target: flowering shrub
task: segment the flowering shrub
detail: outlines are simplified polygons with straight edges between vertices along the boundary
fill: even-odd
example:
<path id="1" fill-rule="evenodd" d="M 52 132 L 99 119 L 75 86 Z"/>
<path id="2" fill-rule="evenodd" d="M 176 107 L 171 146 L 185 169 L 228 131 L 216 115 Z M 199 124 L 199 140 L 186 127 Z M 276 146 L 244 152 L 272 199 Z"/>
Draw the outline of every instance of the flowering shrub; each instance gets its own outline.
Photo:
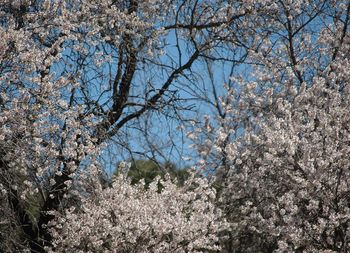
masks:
<path id="1" fill-rule="evenodd" d="M 61 215 L 57 216 L 52 231 L 54 238 L 53 243 L 54 247 L 51 252 L 165 252 L 213 252 L 218 250 L 218 233 L 226 228 L 221 212 L 215 205 L 216 192 L 209 186 L 209 182 L 205 179 L 192 176 L 183 187 L 179 187 L 169 179 L 165 180 L 158 178 L 152 182 L 146 191 L 144 184 L 131 185 L 129 180 L 123 174 L 114 178 L 112 186 L 105 189 L 100 189 L 93 195 L 83 200 L 81 208 L 71 208 Z M 162 189 L 159 193 L 159 183 Z"/>

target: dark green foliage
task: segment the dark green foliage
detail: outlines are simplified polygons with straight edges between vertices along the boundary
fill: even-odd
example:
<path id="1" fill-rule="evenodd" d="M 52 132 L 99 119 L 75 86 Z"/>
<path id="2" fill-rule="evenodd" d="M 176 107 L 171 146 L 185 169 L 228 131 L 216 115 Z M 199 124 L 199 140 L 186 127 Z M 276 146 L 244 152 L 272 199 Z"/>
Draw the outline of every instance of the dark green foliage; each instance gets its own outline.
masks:
<path id="1" fill-rule="evenodd" d="M 174 164 L 170 162 L 160 163 L 150 160 L 145 160 L 139 159 L 141 160 L 133 160 L 127 175 L 131 178 L 131 183 L 134 184 L 138 183 L 142 179 L 144 179 L 146 188 L 157 176 L 164 178 L 168 174 L 172 180 L 176 180 L 181 186 L 188 177 L 188 173 L 187 168 L 179 168 Z"/>

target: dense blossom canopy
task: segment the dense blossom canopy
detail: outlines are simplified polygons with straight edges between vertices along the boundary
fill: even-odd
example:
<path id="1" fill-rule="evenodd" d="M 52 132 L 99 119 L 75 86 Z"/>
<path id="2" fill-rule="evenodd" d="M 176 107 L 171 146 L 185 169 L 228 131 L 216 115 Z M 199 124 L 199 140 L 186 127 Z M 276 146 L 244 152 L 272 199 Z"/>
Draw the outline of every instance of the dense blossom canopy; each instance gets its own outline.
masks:
<path id="1" fill-rule="evenodd" d="M 182 188 L 169 180 L 163 180 L 158 178 L 152 182 L 146 191 L 144 184 L 131 185 L 125 175 L 120 175 L 113 179 L 112 186 L 100 191 L 93 196 L 83 200 L 82 208 L 77 212 L 72 208 L 57 217 L 53 231 L 55 252 L 160 252 L 207 252 L 218 249 L 219 232 L 225 230 L 227 226 L 220 211 L 215 205 L 216 192 L 210 186 L 208 180 L 191 177 Z"/>
<path id="2" fill-rule="evenodd" d="M 319 252 L 331 252 L 348 251 L 350 245 L 346 239 L 349 232 L 348 224 L 350 220 L 349 197 L 349 180 L 350 172 L 348 163 L 350 134 L 348 126 L 350 117 L 349 88 L 340 91 L 327 87 L 327 82 L 322 78 L 318 78 L 312 87 L 302 90 L 295 96 L 288 99 L 277 99 L 273 106 L 275 110 L 257 120 L 259 123 L 258 128 L 242 137 L 246 145 L 230 158 L 235 160 L 235 165 L 231 168 L 225 181 L 225 195 L 232 222 L 232 231 L 236 240 L 236 247 L 247 247 L 251 252 L 261 248 L 278 249 L 277 252 L 292 252 L 296 251 Z"/>

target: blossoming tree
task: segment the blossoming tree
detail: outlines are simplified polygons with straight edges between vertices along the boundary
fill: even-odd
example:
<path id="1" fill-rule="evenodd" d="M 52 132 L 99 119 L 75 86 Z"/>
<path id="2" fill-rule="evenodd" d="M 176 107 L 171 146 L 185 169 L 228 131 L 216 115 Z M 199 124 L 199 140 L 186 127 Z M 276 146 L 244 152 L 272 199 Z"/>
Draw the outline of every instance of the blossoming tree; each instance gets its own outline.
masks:
<path id="1" fill-rule="evenodd" d="M 248 58 L 256 63 L 254 70 L 249 78 L 242 76 L 232 76 L 225 95 L 217 99 L 216 107 L 218 112 L 217 121 L 213 124 L 215 117 L 208 117 L 202 125 L 189 134 L 203 159 L 197 164 L 204 170 L 210 170 L 216 174 L 218 187 L 223 197 L 222 205 L 231 224 L 231 232 L 225 246 L 228 252 L 347 252 L 350 248 L 348 239 L 349 231 L 349 124 L 349 39 L 348 30 L 350 6 L 348 2 L 338 1 L 322 1 L 317 7 L 310 1 L 278 1 L 281 10 L 269 18 L 265 29 L 271 35 L 261 42 L 260 49 L 252 52 Z"/>
<path id="2" fill-rule="evenodd" d="M 99 173 L 98 155 L 101 150 L 110 139 L 125 143 L 124 133 L 143 116 L 154 111 L 167 113 L 167 108 L 174 108 L 179 95 L 172 87 L 176 80 L 191 77 L 191 68 L 205 55 L 219 55 L 211 50 L 216 48 L 222 39 L 230 37 L 233 26 L 247 15 L 250 4 L 241 3 L 235 6 L 227 5 L 223 2 L 199 1 L 184 1 L 84 0 L 80 1 L 60 0 L 0 0 L 0 180 L 1 194 L 0 243 L 2 251 L 19 252 L 27 250 L 33 252 L 43 252 L 55 242 L 59 245 L 66 245 L 59 237 L 53 236 L 50 229 L 57 215 L 66 209 L 81 204 L 83 209 L 91 207 L 92 203 L 84 205 L 82 201 L 96 195 L 104 206 L 110 197 L 119 201 L 125 197 L 126 204 L 135 201 L 135 207 L 148 200 L 153 204 L 158 197 L 163 206 L 170 199 L 179 200 L 179 209 L 167 207 L 163 217 L 158 217 L 157 213 L 147 214 L 165 223 L 172 214 L 183 219 L 202 219 L 212 234 L 208 219 L 215 217 L 211 203 L 203 203 L 182 190 L 174 190 L 174 199 L 170 193 L 144 193 L 124 183 L 109 190 L 102 191 L 96 179 Z M 177 243 L 180 250 L 205 248 L 215 241 L 214 235 L 204 239 L 197 223 L 183 229 L 185 234 L 169 236 L 158 231 L 161 227 L 149 225 L 148 237 L 155 233 L 157 238 L 144 238 L 145 245 L 170 243 L 167 247 L 175 248 Z M 185 235 L 193 239 L 191 247 L 183 241 Z M 125 186 L 126 194 L 112 193 Z M 153 206 L 149 206 L 143 211 L 154 212 Z M 109 236 L 117 236 L 115 230 Z M 116 215 L 123 215 L 123 209 Z M 133 230 L 138 224 L 131 224 Z M 73 215 L 68 212 L 67 219 Z M 94 241 L 91 250 L 96 246 Z"/>

